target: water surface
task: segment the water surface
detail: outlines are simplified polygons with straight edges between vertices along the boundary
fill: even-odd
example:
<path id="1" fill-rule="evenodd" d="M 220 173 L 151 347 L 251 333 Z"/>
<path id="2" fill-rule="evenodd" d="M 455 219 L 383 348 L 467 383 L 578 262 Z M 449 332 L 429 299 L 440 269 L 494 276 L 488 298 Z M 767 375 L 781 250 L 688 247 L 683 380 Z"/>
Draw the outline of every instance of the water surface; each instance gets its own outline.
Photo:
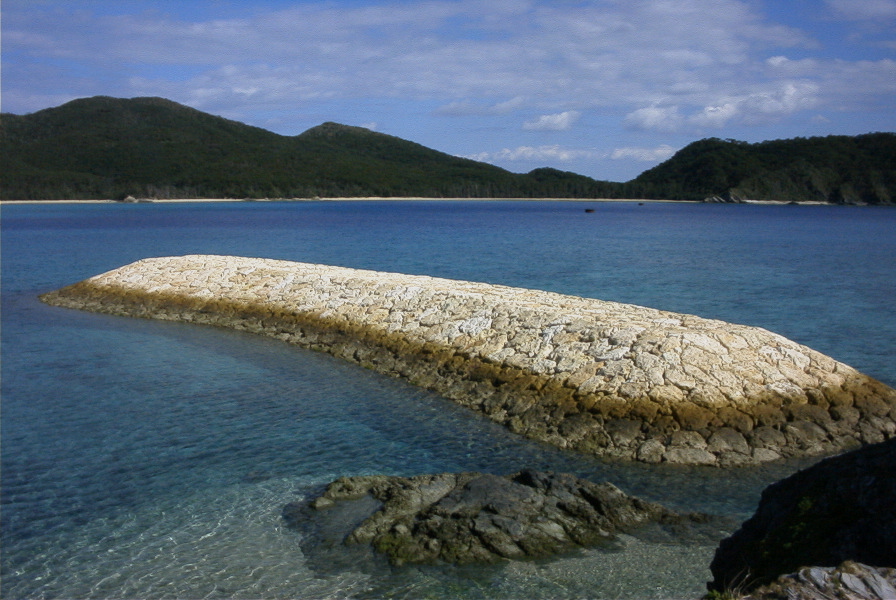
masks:
<path id="1" fill-rule="evenodd" d="M 741 471 L 614 464 L 559 451 L 521 438 L 428 392 L 323 355 L 243 333 L 207 327 L 90 314 L 41 305 L 35 295 L 145 257 L 194 253 L 236 254 L 491 282 L 633 303 L 766 327 L 894 384 L 896 209 L 866 207 L 730 206 L 675 204 L 448 201 L 93 205 L 4 205 L 2 209 L 2 556 L 0 560 L 3 597 L 181 598 L 374 597 L 420 598 L 642 598 L 699 597 L 715 545 L 664 546 L 626 537 L 613 551 L 593 549 L 550 560 L 481 567 L 390 567 L 374 557 L 324 566 L 304 555 L 301 533 L 283 527 L 280 508 L 339 476 L 477 470 L 503 474 L 530 467 L 572 472 L 684 510 L 699 510 L 746 518 L 765 484 L 795 469 L 793 464 Z"/>

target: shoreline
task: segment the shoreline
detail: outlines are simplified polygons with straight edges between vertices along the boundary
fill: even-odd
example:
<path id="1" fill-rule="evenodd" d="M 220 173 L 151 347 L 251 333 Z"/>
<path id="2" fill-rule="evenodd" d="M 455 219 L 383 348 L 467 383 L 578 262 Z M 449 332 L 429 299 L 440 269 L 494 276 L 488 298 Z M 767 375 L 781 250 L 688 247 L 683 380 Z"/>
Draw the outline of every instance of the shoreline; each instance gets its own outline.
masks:
<path id="1" fill-rule="evenodd" d="M 245 203 L 294 202 L 313 203 L 328 202 L 395 201 L 415 201 L 438 202 L 444 201 L 497 202 L 588 202 L 611 203 L 700 203 L 700 201 L 682 200 L 580 198 L 461 198 L 426 197 L 411 196 L 407 197 L 369 197 L 292 198 L 235 199 L 227 198 L 150 199 L 143 199 L 135 201 L 121 201 L 105 199 L 23 200 L 0 200 L 0 204 L 48 204 L 52 203 L 67 204 L 163 204 L 194 203 L 243 202 Z"/>
<path id="2" fill-rule="evenodd" d="M 703 204 L 708 202 L 696 200 L 641 199 L 587 198 L 454 198 L 430 197 L 415 197 L 338 197 L 316 198 L 273 198 L 251 199 L 212 198 L 161 199 L 149 199 L 133 201 L 122 201 L 106 199 L 23 200 L 0 200 L 0 205 L 41 204 L 171 204 L 194 203 L 248 203 L 271 202 L 301 202 L 305 203 L 378 201 L 387 202 L 415 201 L 436 202 L 568 202 L 587 203 L 660 203 Z M 826 206 L 840 206 L 834 203 L 815 201 L 746 200 L 742 202 L 721 203 L 725 204 L 776 205 Z"/>

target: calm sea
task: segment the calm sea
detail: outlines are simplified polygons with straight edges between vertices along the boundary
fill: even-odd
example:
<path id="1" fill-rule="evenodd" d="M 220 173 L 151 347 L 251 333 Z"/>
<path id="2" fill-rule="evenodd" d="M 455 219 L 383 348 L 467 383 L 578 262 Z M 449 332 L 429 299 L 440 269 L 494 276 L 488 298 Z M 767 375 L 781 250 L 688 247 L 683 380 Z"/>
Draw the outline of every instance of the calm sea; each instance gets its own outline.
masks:
<path id="1" fill-rule="evenodd" d="M 831 355 L 896 386 L 896 209 L 868 207 L 714 205 L 657 203 L 441 202 L 352 202 L 3 205 L 2 212 L 2 594 L 4 598 L 696 598 L 702 594 L 716 540 L 679 545 L 626 537 L 611 547 L 584 551 L 550 560 L 470 568 L 442 566 L 392 568 L 370 553 L 343 551 L 339 545 L 321 552 L 298 532 L 283 527 L 280 508 L 339 476 L 477 470 L 505 474 L 528 466 L 572 472 L 675 507 L 745 518 L 753 511 L 762 487 L 798 467 L 792 464 L 728 473 L 721 470 L 610 464 L 525 441 L 435 395 L 326 356 L 251 335 L 206 327 L 105 316 L 43 306 L 36 295 L 148 256 L 208 253 L 264 257 L 500 283 L 649 306 L 765 327 Z"/>

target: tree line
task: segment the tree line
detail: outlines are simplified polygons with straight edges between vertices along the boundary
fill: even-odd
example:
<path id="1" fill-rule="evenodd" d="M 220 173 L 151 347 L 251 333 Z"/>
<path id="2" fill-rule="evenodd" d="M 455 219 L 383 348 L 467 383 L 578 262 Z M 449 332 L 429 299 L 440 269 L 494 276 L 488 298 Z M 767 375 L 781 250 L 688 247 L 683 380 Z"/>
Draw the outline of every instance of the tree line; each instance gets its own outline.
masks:
<path id="1" fill-rule="evenodd" d="M 882 203 L 892 203 L 896 194 L 896 135 L 890 133 L 781 140 L 752 144 L 715 138 L 694 142 L 663 163 L 626 183 L 604 181 L 545 167 L 522 175 L 488 164 L 452 156 L 397 137 L 328 122 L 296 136 L 285 136 L 208 114 L 161 98 L 119 99 L 95 96 L 23 116 L 3 113 L 0 123 L 0 199 L 173 198 L 295 198 L 380 196 L 384 197 L 507 198 L 625 198 L 701 200 L 707 197 Z"/>

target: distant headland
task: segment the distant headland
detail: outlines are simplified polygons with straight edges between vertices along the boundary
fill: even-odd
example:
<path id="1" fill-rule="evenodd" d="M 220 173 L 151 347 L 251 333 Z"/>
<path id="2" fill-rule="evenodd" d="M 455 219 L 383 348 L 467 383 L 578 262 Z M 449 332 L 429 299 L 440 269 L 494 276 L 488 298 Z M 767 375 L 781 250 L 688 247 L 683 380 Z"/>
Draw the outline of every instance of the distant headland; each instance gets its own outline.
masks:
<path id="1" fill-rule="evenodd" d="M 691 143 L 666 161 L 627 182 L 602 181 L 552 168 L 542 168 L 520 175 L 492 165 L 443 153 L 393 136 L 328 122 L 295 136 L 285 136 L 212 115 L 160 98 L 121 99 L 94 96 L 26 115 L 3 114 L 0 125 L 0 200 L 165 199 L 403 198 L 554 199 L 638 199 L 728 202 L 761 201 L 846 204 L 896 204 L 896 133 L 800 138 L 751 143 L 711 138 Z"/>

